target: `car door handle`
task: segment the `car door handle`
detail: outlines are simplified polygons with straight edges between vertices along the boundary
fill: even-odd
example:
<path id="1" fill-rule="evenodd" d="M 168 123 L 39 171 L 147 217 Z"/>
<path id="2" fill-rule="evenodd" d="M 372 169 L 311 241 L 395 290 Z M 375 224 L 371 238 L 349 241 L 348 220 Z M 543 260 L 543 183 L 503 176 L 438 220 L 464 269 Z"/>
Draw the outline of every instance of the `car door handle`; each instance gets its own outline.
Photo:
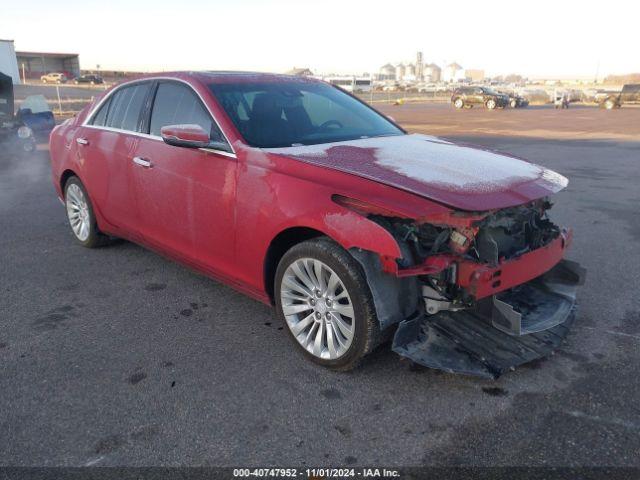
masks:
<path id="1" fill-rule="evenodd" d="M 152 165 L 151 161 L 141 157 L 133 157 L 133 162 L 138 165 L 146 168 L 150 168 L 153 166 Z"/>
<path id="2" fill-rule="evenodd" d="M 81 137 L 76 139 L 77 144 L 87 146 L 85 145 L 89 145 L 89 141 L 85 138 L 81 138 Z"/>

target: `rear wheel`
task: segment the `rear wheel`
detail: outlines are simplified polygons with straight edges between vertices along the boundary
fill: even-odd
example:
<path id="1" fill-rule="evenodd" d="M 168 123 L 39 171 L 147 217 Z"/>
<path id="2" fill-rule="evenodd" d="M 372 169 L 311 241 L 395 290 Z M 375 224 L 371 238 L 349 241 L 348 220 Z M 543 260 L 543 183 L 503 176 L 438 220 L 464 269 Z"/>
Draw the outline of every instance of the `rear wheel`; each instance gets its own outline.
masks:
<path id="1" fill-rule="evenodd" d="M 99 231 L 91 202 L 85 188 L 82 183 L 77 177 L 73 176 L 68 179 L 65 186 L 65 203 L 69 224 L 76 240 L 82 245 L 88 248 L 93 248 L 105 245 L 109 242 L 109 237 L 103 234 Z"/>
<path id="2" fill-rule="evenodd" d="M 366 354 L 379 344 L 381 337 L 372 297 L 362 268 L 348 252 L 327 238 L 319 238 L 301 243 L 291 248 L 283 257 L 276 272 L 275 285 L 276 308 L 296 346 L 313 362 L 335 370 L 346 371 L 355 368 Z"/>
<path id="3" fill-rule="evenodd" d="M 486 101 L 485 105 L 487 109 L 492 110 L 496 108 L 496 102 L 494 99 L 490 99 Z"/>
<path id="4" fill-rule="evenodd" d="M 454 102 L 454 106 L 456 109 L 460 109 L 464 107 L 464 102 L 462 98 L 456 98 Z"/>
<path id="5" fill-rule="evenodd" d="M 613 100 L 609 99 L 605 101 L 604 105 L 607 110 L 611 110 L 615 107 L 615 103 Z"/>
<path id="6" fill-rule="evenodd" d="M 513 108 L 517 108 L 517 100 L 513 99 L 510 102 L 510 106 Z"/>

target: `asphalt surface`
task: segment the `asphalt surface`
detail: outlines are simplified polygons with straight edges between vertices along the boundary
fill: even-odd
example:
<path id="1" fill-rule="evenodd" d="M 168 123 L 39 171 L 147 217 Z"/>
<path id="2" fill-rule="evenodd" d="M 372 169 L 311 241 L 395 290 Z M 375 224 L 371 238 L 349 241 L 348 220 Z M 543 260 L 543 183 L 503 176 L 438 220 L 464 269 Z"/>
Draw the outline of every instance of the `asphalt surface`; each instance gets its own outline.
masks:
<path id="1" fill-rule="evenodd" d="M 569 177 L 570 187 L 556 196 L 552 214 L 557 221 L 576 229 L 570 257 L 582 263 L 590 273 L 579 295 L 580 309 L 572 335 L 554 356 L 519 369 L 494 382 L 411 367 L 386 347 L 375 352 L 358 370 L 347 374 L 333 373 L 306 362 L 294 348 L 271 309 L 138 246 L 125 242 L 92 251 L 75 244 L 52 186 L 46 149 L 26 158 L 0 156 L 0 465 L 115 465 L 316 466 L 383 465 L 392 466 L 433 465 L 640 465 L 640 302 L 636 291 L 640 282 L 640 220 L 637 207 L 640 200 L 640 108 L 608 112 L 585 108 L 560 111 L 544 108 L 515 111 L 454 111 L 446 105 L 386 106 L 385 111 L 415 131 L 430 132 L 515 154 L 552 168 Z"/>

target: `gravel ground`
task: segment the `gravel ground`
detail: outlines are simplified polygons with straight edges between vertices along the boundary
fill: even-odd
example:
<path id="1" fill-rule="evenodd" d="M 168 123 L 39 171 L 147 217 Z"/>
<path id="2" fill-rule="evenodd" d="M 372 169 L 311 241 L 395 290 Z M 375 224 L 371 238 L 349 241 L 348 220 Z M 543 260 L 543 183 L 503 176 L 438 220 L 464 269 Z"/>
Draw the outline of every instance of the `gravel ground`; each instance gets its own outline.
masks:
<path id="1" fill-rule="evenodd" d="M 554 356 L 518 369 L 494 382 L 412 367 L 386 348 L 379 349 L 357 371 L 347 374 L 332 373 L 307 362 L 296 352 L 271 309 L 140 247 L 126 242 L 90 251 L 75 244 L 51 184 L 46 148 L 27 158 L 0 157 L 0 366 L 0 464 L 43 466 L 118 465 L 279 465 L 385 465 L 389 466 L 436 465 L 640 465 L 640 382 L 640 302 L 636 291 L 640 280 L 640 220 L 637 208 L 640 197 L 640 108 L 607 112 L 585 107 L 559 111 L 547 108 L 487 112 L 481 109 L 454 111 L 447 105 L 407 104 L 383 109 L 413 131 L 427 132 L 512 153 L 552 168 L 570 178 L 570 186 L 556 197 L 553 218 L 576 229 L 570 258 L 580 261 L 589 271 L 587 282 L 579 294 L 580 310 L 572 335 Z"/>

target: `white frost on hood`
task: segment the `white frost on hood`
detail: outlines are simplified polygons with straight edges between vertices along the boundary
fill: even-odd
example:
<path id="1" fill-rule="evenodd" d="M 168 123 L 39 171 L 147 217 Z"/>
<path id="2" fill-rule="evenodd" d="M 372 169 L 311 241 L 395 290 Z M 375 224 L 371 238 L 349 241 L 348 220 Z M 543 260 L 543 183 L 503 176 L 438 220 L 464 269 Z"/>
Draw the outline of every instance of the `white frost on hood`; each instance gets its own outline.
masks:
<path id="1" fill-rule="evenodd" d="M 297 157 L 318 158 L 329 158 L 328 150 L 334 147 L 347 146 L 373 149 L 376 164 L 402 175 L 421 182 L 453 190 L 461 190 L 488 193 L 503 189 L 508 185 L 540 179 L 555 186 L 558 190 L 567 186 L 568 180 L 560 174 L 531 163 L 508 156 L 480 149 L 463 146 L 448 142 L 432 136 L 414 134 L 409 135 L 369 138 L 325 144 L 268 149 L 270 152 Z"/>

